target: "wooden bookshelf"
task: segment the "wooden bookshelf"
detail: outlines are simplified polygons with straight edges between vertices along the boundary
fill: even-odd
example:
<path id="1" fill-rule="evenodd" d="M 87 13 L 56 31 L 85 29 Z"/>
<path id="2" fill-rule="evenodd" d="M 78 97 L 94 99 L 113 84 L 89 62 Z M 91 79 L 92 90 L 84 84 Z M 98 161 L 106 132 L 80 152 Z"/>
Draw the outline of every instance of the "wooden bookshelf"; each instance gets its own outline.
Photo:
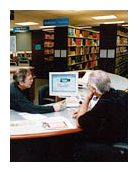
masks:
<path id="1" fill-rule="evenodd" d="M 35 68 L 35 73 L 36 77 L 41 78 L 48 78 L 50 72 L 54 70 L 54 29 L 51 29 L 47 30 L 40 30 L 32 31 L 32 64 Z"/>
<path id="2" fill-rule="evenodd" d="M 71 26 L 63 26 L 61 27 L 56 27 L 53 29 L 49 31 L 48 30 L 42 31 L 43 30 L 32 31 L 32 64 L 35 68 L 35 73 L 36 77 L 43 78 L 47 78 L 49 73 L 49 72 L 56 71 L 65 71 L 87 69 L 93 69 L 97 68 L 98 63 L 99 49 L 99 32 L 91 31 L 78 28 Z"/>
<path id="3" fill-rule="evenodd" d="M 43 34 L 42 30 L 33 30 L 32 33 L 32 65 L 35 69 L 34 71 L 34 75 L 38 78 L 43 78 L 45 77 L 44 68 L 45 70 L 44 59 L 44 32 Z"/>
<path id="4" fill-rule="evenodd" d="M 44 57 L 46 62 L 53 61 L 54 59 L 54 29 L 47 31 L 44 32 Z"/>
<path id="5" fill-rule="evenodd" d="M 98 63 L 99 68 L 104 70 L 108 72 L 114 73 L 122 76 L 126 76 L 127 78 L 128 72 L 128 29 L 121 26 L 116 25 L 118 24 L 114 24 L 106 25 L 102 24 L 101 26 L 100 24 L 100 53 Z"/>
<path id="6" fill-rule="evenodd" d="M 98 58 L 99 52 L 99 32 L 90 31 L 74 27 L 70 26 L 65 26 L 63 27 L 56 27 L 55 30 L 55 35 L 54 44 L 55 42 L 54 51 L 55 49 L 54 57 L 55 67 L 57 71 L 77 70 L 86 69 L 92 69 L 97 67 Z"/>

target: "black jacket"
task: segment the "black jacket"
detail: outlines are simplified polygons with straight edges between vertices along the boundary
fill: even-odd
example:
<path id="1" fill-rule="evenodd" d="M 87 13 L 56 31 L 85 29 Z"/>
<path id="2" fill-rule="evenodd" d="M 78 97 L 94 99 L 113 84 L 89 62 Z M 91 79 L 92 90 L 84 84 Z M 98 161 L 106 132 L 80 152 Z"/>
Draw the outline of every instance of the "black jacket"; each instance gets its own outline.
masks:
<path id="1" fill-rule="evenodd" d="M 27 91 L 24 91 L 20 90 L 18 86 L 15 85 L 17 84 L 12 83 L 10 86 L 10 109 L 11 109 L 21 112 L 36 113 L 41 113 L 39 114 L 45 113 L 54 112 L 54 110 L 53 106 L 48 106 L 34 105 L 33 102 L 31 102 L 28 98 L 25 93 Z"/>
<path id="2" fill-rule="evenodd" d="M 94 107 L 93 109 L 92 109 L 82 116 L 79 117 L 78 121 L 81 127 L 86 131 L 87 135 L 93 139 L 94 140 L 96 139 L 100 141 L 106 142 L 125 141 L 128 136 L 128 94 L 123 91 L 111 89 L 111 90 L 103 95 L 102 96 L 98 102 Z"/>

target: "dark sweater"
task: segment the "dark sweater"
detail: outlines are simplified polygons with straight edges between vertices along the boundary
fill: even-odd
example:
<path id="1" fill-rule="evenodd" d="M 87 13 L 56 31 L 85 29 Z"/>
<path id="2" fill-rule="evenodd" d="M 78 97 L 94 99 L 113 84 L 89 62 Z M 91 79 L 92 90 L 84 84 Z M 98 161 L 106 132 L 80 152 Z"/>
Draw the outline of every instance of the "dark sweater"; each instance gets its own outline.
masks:
<path id="1" fill-rule="evenodd" d="M 79 117 L 78 121 L 80 125 L 84 130 L 87 134 L 86 135 L 94 140 L 96 139 L 100 141 L 107 142 L 124 141 L 128 136 L 128 94 L 122 91 L 111 89 L 111 90 L 103 95 L 102 96 L 98 102 L 94 107 L 94 108 L 89 111 L 82 116 Z"/>
<path id="2" fill-rule="evenodd" d="M 53 106 L 48 106 L 34 105 L 33 102 L 30 101 L 26 95 L 26 91 L 24 91 L 20 90 L 18 86 L 15 85 L 17 84 L 12 83 L 10 86 L 10 109 L 11 109 L 21 112 L 36 113 L 41 113 L 39 114 L 45 113 L 54 112 L 54 110 Z"/>

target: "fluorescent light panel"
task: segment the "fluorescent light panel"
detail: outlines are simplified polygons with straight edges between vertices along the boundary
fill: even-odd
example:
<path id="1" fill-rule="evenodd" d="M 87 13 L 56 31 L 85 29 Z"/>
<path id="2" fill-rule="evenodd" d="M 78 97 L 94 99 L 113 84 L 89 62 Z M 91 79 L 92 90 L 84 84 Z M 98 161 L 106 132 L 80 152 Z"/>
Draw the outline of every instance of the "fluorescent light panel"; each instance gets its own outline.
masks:
<path id="1" fill-rule="evenodd" d="M 121 26 L 128 26 L 128 24 L 124 24 Z"/>
<path id="2" fill-rule="evenodd" d="M 88 28 L 92 28 L 92 26 L 77 26 L 82 29 Z"/>
<path id="3" fill-rule="evenodd" d="M 114 21 L 110 22 L 104 22 L 104 24 L 114 24 L 125 23 L 125 21 Z"/>
<path id="4" fill-rule="evenodd" d="M 57 26 L 52 25 L 54 26 L 41 26 L 38 28 L 44 29 L 49 28 L 53 28 Z"/>
<path id="5" fill-rule="evenodd" d="M 98 20 L 113 19 L 118 18 L 114 15 L 107 15 L 105 16 L 98 16 L 92 17 L 93 19 Z"/>
<path id="6" fill-rule="evenodd" d="M 27 26 L 34 25 L 38 25 L 38 23 L 32 22 L 23 22 L 19 23 L 15 23 L 16 25 Z"/>

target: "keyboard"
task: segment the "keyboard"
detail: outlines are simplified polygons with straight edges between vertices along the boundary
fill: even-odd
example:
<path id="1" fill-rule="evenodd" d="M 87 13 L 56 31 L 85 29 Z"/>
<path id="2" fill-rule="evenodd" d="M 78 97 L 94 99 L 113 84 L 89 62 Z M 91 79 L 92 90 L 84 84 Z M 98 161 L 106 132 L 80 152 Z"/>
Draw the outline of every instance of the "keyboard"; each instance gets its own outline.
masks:
<path id="1" fill-rule="evenodd" d="M 66 101 L 66 107 L 79 107 L 81 103 L 79 99 L 76 97 L 67 97 L 65 103 Z"/>

